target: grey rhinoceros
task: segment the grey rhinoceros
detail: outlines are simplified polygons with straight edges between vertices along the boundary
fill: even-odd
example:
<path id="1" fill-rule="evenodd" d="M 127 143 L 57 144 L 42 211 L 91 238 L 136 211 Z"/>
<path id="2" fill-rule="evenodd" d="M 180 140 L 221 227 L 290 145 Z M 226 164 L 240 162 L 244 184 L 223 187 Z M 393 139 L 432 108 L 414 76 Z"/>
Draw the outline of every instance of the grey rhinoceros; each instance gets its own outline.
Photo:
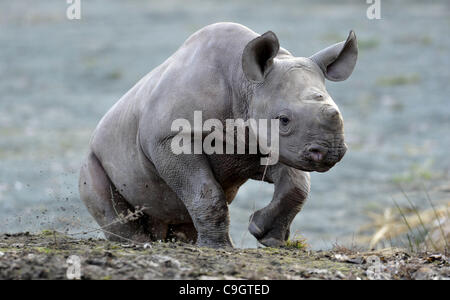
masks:
<path id="1" fill-rule="evenodd" d="M 248 229 L 264 246 L 279 246 L 284 244 L 289 235 L 291 224 L 308 196 L 310 185 L 309 171 L 325 172 L 340 161 L 347 149 L 344 140 L 343 122 L 340 112 L 325 88 L 325 80 L 340 81 L 349 77 L 355 66 L 358 52 L 355 33 L 351 30 L 346 40 L 331 46 L 310 57 L 295 57 L 280 46 L 277 36 L 270 30 L 261 36 L 243 25 L 232 23 L 217 23 L 203 28 L 190 36 L 175 53 L 143 78 L 114 105 L 101 120 L 93 133 L 90 143 L 90 151 L 81 169 L 79 184 L 80 195 L 90 213 L 102 228 L 107 238 L 111 240 L 126 238 L 138 241 L 162 240 L 175 237 L 195 242 L 200 246 L 217 247 L 233 246 L 229 234 L 229 206 L 240 187 L 249 179 L 263 180 L 275 185 L 273 198 L 269 205 L 255 212 L 251 217 Z M 279 162 L 266 168 L 260 162 L 261 154 L 176 154 L 171 151 L 171 141 L 175 134 L 170 127 L 175 119 L 193 120 L 194 111 L 201 111 L 204 119 L 279 119 Z M 140 206 L 143 215 L 120 222 L 120 217 Z"/>

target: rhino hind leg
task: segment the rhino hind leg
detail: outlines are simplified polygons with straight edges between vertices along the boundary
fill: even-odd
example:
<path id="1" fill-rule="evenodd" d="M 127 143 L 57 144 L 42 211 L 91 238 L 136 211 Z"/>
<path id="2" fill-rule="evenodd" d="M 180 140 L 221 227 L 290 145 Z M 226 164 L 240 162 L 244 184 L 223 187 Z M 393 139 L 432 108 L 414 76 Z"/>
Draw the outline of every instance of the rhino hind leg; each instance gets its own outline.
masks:
<path id="1" fill-rule="evenodd" d="M 167 234 L 167 225 L 157 222 L 152 222 L 147 215 L 133 214 L 134 210 L 116 189 L 104 170 L 100 162 L 94 154 L 90 153 L 87 158 L 81 169 L 79 183 L 80 196 L 90 213 L 102 229 L 107 239 L 113 241 L 121 241 L 132 240 L 138 242 L 144 242 L 165 239 Z"/>

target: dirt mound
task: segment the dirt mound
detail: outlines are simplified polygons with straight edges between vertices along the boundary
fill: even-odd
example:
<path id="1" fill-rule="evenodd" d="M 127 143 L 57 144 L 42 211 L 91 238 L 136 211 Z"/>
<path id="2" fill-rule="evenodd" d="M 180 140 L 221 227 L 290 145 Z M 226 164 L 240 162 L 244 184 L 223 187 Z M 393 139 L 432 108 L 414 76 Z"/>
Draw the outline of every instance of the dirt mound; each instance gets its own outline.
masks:
<path id="1" fill-rule="evenodd" d="M 450 268 L 446 255 L 426 253 L 412 255 L 400 249 L 391 249 L 373 252 L 357 252 L 342 248 L 335 251 L 307 251 L 294 248 L 285 248 L 235 249 L 217 250 L 206 248 L 199 248 L 189 244 L 175 242 L 138 245 L 113 243 L 105 240 L 87 239 L 76 239 L 48 231 L 38 235 L 32 235 L 28 233 L 0 235 L 0 279 L 67 279 L 67 273 L 79 261 L 80 279 L 268 279 L 450 279 Z"/>

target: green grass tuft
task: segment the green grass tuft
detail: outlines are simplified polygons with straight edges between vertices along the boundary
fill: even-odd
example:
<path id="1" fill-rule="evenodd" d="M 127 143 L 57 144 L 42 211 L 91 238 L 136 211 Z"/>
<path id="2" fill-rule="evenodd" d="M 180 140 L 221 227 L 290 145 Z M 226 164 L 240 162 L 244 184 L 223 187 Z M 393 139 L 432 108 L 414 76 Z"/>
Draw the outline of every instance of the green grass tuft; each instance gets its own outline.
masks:
<path id="1" fill-rule="evenodd" d="M 44 236 L 50 236 L 54 234 L 54 231 L 52 230 L 42 230 L 41 234 Z"/>
<path id="2" fill-rule="evenodd" d="M 307 245 L 306 239 L 299 235 L 295 235 L 292 239 L 290 237 L 286 242 L 285 246 L 286 248 L 295 249 L 304 250 L 308 248 L 308 243 Z"/>

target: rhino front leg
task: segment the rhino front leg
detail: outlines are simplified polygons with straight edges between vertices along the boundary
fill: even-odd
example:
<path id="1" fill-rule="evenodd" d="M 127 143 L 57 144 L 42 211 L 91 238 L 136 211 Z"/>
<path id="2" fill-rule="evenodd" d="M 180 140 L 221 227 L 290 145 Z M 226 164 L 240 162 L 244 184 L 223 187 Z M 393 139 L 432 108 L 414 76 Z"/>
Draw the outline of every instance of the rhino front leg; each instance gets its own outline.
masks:
<path id="1" fill-rule="evenodd" d="M 228 207 L 223 189 L 216 180 L 205 155 L 190 155 L 182 154 L 176 155 L 172 153 L 170 146 L 170 140 L 164 144 L 159 145 L 152 151 L 150 151 L 152 160 L 159 174 L 178 196 L 185 205 L 190 215 L 197 233 L 197 245 L 216 248 L 233 246 L 229 234 L 229 214 Z"/>
<path id="2" fill-rule="evenodd" d="M 271 247 L 277 247 L 285 244 L 285 241 L 289 238 L 290 226 L 294 218 L 300 211 L 308 195 L 310 187 L 310 178 L 309 173 L 294 169 L 285 165 L 279 164 L 272 167 L 268 170 L 267 179 L 275 184 L 275 189 L 273 198 L 269 205 L 255 212 L 250 218 L 249 230 L 251 234 L 255 236 L 261 244 Z"/>

